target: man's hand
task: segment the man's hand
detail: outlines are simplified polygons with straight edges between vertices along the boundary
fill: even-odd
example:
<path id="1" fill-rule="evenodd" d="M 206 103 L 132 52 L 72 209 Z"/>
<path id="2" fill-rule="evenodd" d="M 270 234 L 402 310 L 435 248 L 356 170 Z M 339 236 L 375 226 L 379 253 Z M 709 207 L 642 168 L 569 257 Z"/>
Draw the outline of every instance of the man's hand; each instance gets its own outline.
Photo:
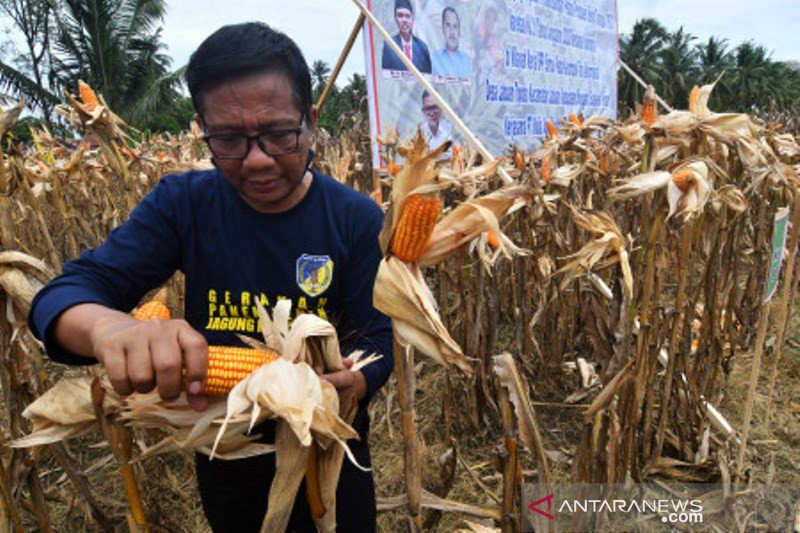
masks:
<path id="1" fill-rule="evenodd" d="M 57 341 L 69 350 L 79 354 L 96 358 L 105 368 L 114 390 L 121 395 L 128 395 L 134 392 L 146 393 L 156 388 L 161 398 L 169 401 L 178 397 L 183 387 L 184 373 L 187 386 L 187 400 L 195 410 L 205 410 L 209 398 L 198 394 L 206 377 L 208 350 L 205 338 L 184 320 L 160 320 L 138 321 L 126 314 L 94 304 L 81 304 L 67 310 L 58 320 L 55 331 Z"/>
<path id="2" fill-rule="evenodd" d="M 323 374 L 320 378 L 331 383 L 337 390 L 339 394 L 340 404 L 340 413 L 345 413 L 349 410 L 350 406 L 355 404 L 366 396 L 367 390 L 367 386 L 366 381 L 362 372 L 349 370 L 353 364 L 352 360 L 344 359 L 343 362 L 346 368 L 344 370 Z"/>

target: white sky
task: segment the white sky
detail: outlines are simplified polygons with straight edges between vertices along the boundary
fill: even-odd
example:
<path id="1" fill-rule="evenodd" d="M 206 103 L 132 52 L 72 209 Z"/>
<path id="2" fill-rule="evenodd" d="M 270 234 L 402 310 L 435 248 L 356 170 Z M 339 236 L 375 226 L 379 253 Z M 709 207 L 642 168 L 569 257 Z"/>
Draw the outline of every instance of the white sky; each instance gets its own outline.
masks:
<path id="1" fill-rule="evenodd" d="M 263 21 L 286 33 L 297 42 L 309 63 L 320 58 L 333 67 L 358 15 L 357 6 L 350 0 L 169 0 L 162 35 L 175 69 L 186 63 L 191 53 L 202 40 L 221 25 L 253 20 Z M 727 39 L 730 49 L 747 40 L 764 45 L 771 53 L 772 59 L 800 61 L 800 0 L 634 0 L 618 0 L 619 29 L 621 33 L 629 33 L 636 20 L 646 17 L 657 18 L 670 32 L 682 27 L 702 41 L 713 35 Z M 355 72 L 364 73 L 363 43 L 359 36 L 339 78 L 339 84 L 343 83 Z"/>

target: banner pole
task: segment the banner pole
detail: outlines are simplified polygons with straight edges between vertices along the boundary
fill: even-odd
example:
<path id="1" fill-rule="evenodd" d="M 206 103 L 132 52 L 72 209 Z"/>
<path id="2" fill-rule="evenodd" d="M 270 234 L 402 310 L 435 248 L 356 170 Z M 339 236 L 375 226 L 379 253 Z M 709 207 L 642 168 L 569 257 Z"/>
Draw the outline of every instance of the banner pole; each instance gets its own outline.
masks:
<path id="1" fill-rule="evenodd" d="M 319 114 L 332 89 L 344 63 L 348 56 L 357 37 L 358 33 L 361 29 L 365 21 L 365 14 L 361 12 L 353 28 L 332 72 L 316 104 L 317 112 Z"/>
<path id="2" fill-rule="evenodd" d="M 474 146 L 487 162 L 495 158 L 478 139 L 461 119 L 434 88 L 432 84 L 428 81 L 394 41 L 391 36 L 364 4 L 361 0 L 353 0 L 363 14 L 368 18 L 397 56 L 405 65 L 442 109 L 447 117 Z M 504 168 L 498 166 L 498 174 L 506 185 L 515 182 Z"/>

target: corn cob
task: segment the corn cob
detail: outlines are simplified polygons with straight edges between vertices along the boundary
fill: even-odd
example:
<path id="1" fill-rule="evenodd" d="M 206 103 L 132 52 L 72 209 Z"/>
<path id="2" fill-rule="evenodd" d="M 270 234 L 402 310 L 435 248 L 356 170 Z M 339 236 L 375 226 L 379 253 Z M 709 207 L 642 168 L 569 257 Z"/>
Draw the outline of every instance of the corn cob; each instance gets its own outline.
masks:
<path id="1" fill-rule="evenodd" d="M 208 346 L 208 366 L 206 379 L 201 390 L 201 394 L 214 395 L 227 395 L 236 384 L 262 365 L 275 361 L 279 357 L 274 352 L 241 347 L 217 346 Z"/>
<path id="2" fill-rule="evenodd" d="M 264 364 L 270 363 L 276 360 L 278 356 L 274 352 L 240 347 L 218 346 L 208 346 L 208 365 L 206 379 L 201 390 L 201 394 L 212 395 L 227 395 L 236 384 Z M 133 317 L 138 320 L 163 319 L 169 319 L 171 315 L 169 308 L 164 304 L 165 293 L 159 293 L 154 299 L 134 310 Z"/>
<path id="3" fill-rule="evenodd" d="M 136 320 L 145 321 L 155 319 L 167 320 L 171 318 L 171 314 L 169 309 L 163 302 L 156 300 L 152 300 L 140 306 L 133 311 L 133 316 Z"/>
<path id="4" fill-rule="evenodd" d="M 643 122 L 649 126 L 652 126 L 658 116 L 656 106 L 655 95 L 655 91 L 652 85 L 648 85 L 644 94 L 641 112 L 641 118 Z"/>
<path id="5" fill-rule="evenodd" d="M 681 169 L 672 174 L 671 178 L 674 184 L 684 193 L 689 191 L 694 184 L 696 180 L 694 174 L 691 170 L 687 169 Z"/>
<path id="6" fill-rule="evenodd" d="M 695 85 L 691 91 L 689 96 L 688 109 L 691 112 L 696 114 L 698 110 L 697 111 L 697 106 L 700 90 L 699 86 Z"/>
<path id="7" fill-rule="evenodd" d="M 501 244 L 498 235 L 490 229 L 486 231 L 487 235 L 487 241 L 490 246 L 495 250 L 499 248 Z"/>
<path id="8" fill-rule="evenodd" d="M 551 161 L 550 156 L 545 156 L 542 160 L 540 171 L 541 178 L 544 182 L 549 183 L 551 179 L 552 175 L 552 165 Z"/>
<path id="9" fill-rule="evenodd" d="M 402 165 L 395 163 L 394 161 L 390 161 L 387 166 L 387 170 L 390 174 L 394 176 L 395 175 L 402 169 Z"/>
<path id="10" fill-rule="evenodd" d="M 79 94 L 82 102 L 87 108 L 89 111 L 93 111 L 100 103 L 94 90 L 87 84 L 81 80 L 79 80 L 78 83 Z"/>
<path id="11" fill-rule="evenodd" d="M 434 197 L 424 197 L 418 194 L 413 194 L 406 199 L 396 228 L 392 245 L 392 253 L 399 259 L 405 262 L 414 262 L 421 256 L 425 246 L 432 233 L 442 208 L 441 200 Z"/>
<path id="12" fill-rule="evenodd" d="M 514 156 L 515 166 L 516 170 L 522 171 L 524 170 L 525 164 L 524 158 L 521 152 L 516 152 Z"/>
<path id="13" fill-rule="evenodd" d="M 559 137 L 558 136 L 558 131 L 555 125 L 552 121 L 548 119 L 545 123 L 546 128 L 547 132 L 547 139 Z"/>

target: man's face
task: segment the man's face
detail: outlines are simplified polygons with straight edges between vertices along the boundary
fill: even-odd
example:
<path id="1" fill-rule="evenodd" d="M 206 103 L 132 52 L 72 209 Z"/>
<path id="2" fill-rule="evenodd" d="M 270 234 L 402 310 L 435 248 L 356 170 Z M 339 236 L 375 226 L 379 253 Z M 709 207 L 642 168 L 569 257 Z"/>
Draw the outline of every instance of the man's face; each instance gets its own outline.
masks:
<path id="1" fill-rule="evenodd" d="M 423 105 L 422 110 L 429 127 L 433 130 L 439 129 L 438 128 L 441 116 L 441 109 L 432 96 L 425 96 L 423 99 Z"/>
<path id="2" fill-rule="evenodd" d="M 413 27 L 413 13 L 409 10 L 405 8 L 397 8 L 395 11 L 395 18 L 399 32 L 403 39 L 407 41 L 410 40 Z"/>
<path id="3" fill-rule="evenodd" d="M 452 12 L 448 11 L 444 16 L 442 27 L 443 34 L 446 42 L 446 47 L 449 51 L 454 52 L 458 49 L 459 43 L 459 35 L 460 31 L 458 17 Z"/>
<path id="4" fill-rule="evenodd" d="M 258 72 L 223 82 L 202 94 L 203 113 L 200 124 L 207 136 L 218 135 L 232 136 L 237 135 L 255 136 L 260 134 L 284 132 L 300 128 L 296 152 L 283 155 L 269 156 L 254 142 L 250 143 L 249 150 L 243 159 L 216 159 L 218 167 L 226 179 L 253 209 L 263 212 L 282 212 L 296 205 L 304 196 L 310 184 L 310 179 L 304 177 L 308 153 L 312 142 L 312 131 L 316 121 L 316 110 L 312 109 L 304 121 L 303 114 L 295 102 L 291 82 L 282 72 Z"/>

